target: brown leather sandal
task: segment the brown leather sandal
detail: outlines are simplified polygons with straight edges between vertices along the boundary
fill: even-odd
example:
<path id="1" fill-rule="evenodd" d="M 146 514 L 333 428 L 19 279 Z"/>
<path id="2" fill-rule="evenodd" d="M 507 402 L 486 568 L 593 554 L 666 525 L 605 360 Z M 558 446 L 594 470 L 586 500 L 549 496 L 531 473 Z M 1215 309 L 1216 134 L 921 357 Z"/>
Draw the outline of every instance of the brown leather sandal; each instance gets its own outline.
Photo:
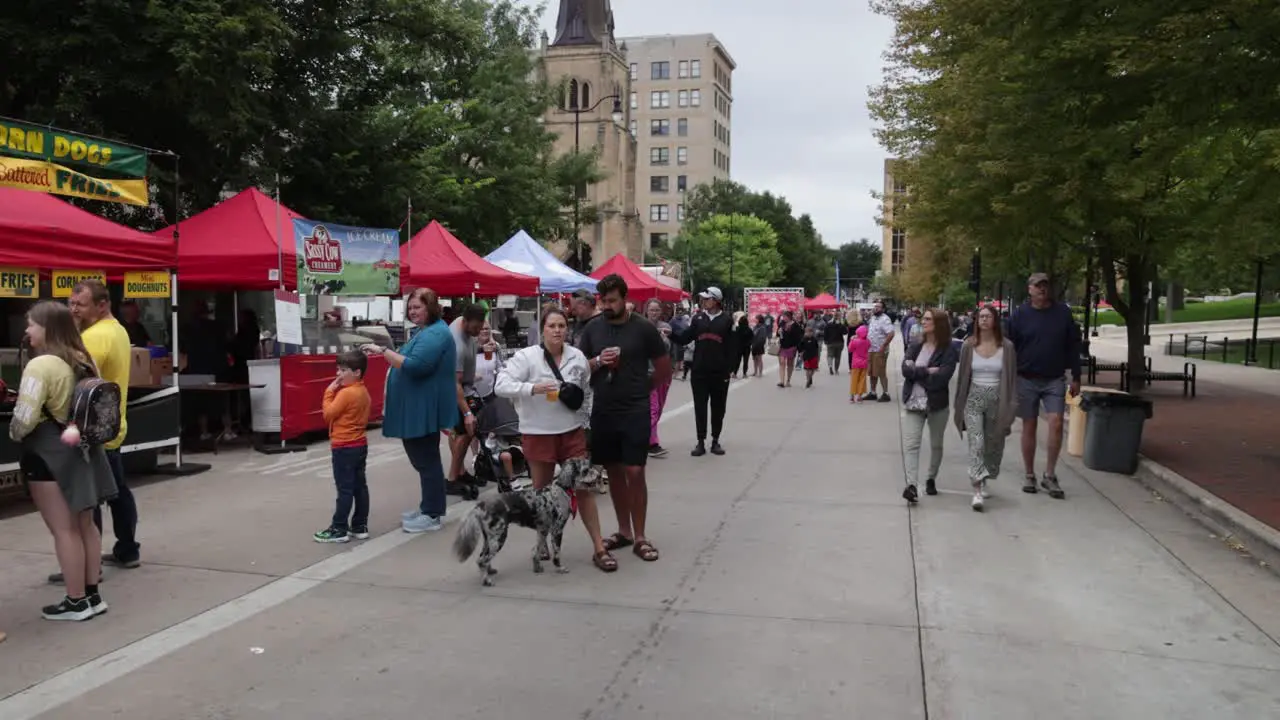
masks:
<path id="1" fill-rule="evenodd" d="M 608 551 L 612 551 L 626 548 L 634 544 L 633 540 L 619 533 L 616 533 L 603 539 L 603 546 Z"/>
<path id="2" fill-rule="evenodd" d="M 633 553 L 639 558 L 647 562 L 652 562 L 659 559 L 659 553 L 656 547 L 652 543 L 647 540 L 640 540 L 634 544 Z"/>
<path id="3" fill-rule="evenodd" d="M 616 558 L 607 550 L 594 554 L 592 561 L 597 568 L 606 573 L 610 573 L 615 572 L 618 568 L 618 564 Z"/>

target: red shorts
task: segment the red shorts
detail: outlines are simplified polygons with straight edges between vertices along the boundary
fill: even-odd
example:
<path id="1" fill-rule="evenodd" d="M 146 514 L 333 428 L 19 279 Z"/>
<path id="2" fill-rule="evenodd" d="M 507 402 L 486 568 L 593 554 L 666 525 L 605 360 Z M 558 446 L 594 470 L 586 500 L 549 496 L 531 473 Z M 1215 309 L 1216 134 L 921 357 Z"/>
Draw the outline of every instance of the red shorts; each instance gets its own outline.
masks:
<path id="1" fill-rule="evenodd" d="M 805 359 L 803 362 L 803 369 L 819 369 L 819 357 L 815 357 L 810 359 Z"/>
<path id="2" fill-rule="evenodd" d="M 555 435 L 536 435 L 526 434 L 522 435 L 522 447 L 526 459 L 531 462 L 558 463 L 574 458 L 588 456 L 586 435 L 583 429 L 579 428 L 566 433 Z"/>

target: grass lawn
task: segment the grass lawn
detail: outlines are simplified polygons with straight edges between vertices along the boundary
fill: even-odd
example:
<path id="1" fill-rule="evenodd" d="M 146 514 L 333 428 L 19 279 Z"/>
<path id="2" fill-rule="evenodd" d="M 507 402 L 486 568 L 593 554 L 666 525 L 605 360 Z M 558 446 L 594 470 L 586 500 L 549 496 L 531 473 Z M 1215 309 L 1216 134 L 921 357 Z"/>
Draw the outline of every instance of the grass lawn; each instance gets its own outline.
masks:
<path id="1" fill-rule="evenodd" d="M 1254 302 L 1251 298 L 1212 303 L 1189 303 L 1182 309 L 1174 312 L 1173 323 L 1187 323 L 1245 319 L 1249 319 L 1253 317 Z M 1126 324 L 1116 311 L 1097 313 L 1097 326 L 1109 325 L 1120 326 Z M 1264 303 L 1261 307 L 1261 317 L 1280 317 L 1280 303 Z M 1159 321 L 1152 325 L 1164 324 L 1164 316 L 1162 311 Z M 1093 326 L 1093 318 L 1089 322 Z M 1077 315 L 1077 320 L 1083 320 Z"/>

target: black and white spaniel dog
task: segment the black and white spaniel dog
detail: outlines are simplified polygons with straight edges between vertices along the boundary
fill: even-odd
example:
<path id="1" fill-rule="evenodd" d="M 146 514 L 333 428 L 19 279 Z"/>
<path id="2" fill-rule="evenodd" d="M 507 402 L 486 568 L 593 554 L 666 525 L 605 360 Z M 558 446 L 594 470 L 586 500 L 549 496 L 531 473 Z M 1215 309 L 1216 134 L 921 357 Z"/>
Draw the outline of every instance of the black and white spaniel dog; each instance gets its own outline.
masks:
<path id="1" fill-rule="evenodd" d="M 559 573 L 569 572 L 561 565 L 560 552 L 564 529 L 571 517 L 576 516 L 576 489 L 591 487 L 600 481 L 600 470 L 592 466 L 588 459 L 569 459 L 560 466 L 553 483 L 539 490 L 530 488 L 508 492 L 480 500 L 462 521 L 453 545 L 454 554 L 460 562 L 466 562 L 479 546 L 480 554 L 477 562 L 485 586 L 493 585 L 492 576 L 497 572 L 491 565 L 493 559 L 502 549 L 506 541 L 509 527 L 513 524 L 537 531 L 537 541 L 532 553 L 533 572 L 543 573 L 542 561 L 549 558 Z"/>

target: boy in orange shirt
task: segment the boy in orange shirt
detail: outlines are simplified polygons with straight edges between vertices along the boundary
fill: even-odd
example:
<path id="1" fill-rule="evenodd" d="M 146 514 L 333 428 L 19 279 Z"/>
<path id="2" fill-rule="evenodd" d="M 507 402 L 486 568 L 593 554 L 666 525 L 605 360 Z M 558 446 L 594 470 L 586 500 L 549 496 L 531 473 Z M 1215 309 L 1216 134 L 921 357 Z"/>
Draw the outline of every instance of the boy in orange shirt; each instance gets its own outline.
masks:
<path id="1" fill-rule="evenodd" d="M 366 432 L 370 413 L 371 399 L 363 381 L 368 362 L 365 354 L 359 351 L 347 351 L 337 357 L 337 376 L 326 389 L 323 401 L 323 415 L 329 427 L 333 473 L 337 492 L 336 509 L 329 527 L 314 534 L 313 539 L 321 543 L 347 543 L 351 538 L 368 539 L 369 497 L 366 474 L 368 451 Z"/>

